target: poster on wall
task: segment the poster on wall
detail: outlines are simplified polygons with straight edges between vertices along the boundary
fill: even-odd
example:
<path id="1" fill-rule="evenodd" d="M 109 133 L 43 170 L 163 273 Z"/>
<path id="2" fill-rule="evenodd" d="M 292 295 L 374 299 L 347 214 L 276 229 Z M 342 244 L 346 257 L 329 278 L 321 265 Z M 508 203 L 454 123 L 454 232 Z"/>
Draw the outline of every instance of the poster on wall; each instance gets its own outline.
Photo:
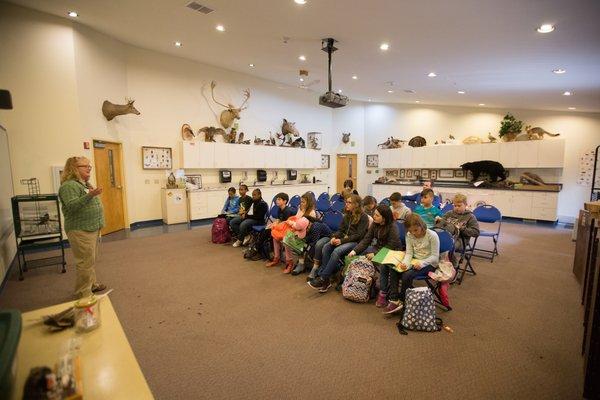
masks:
<path id="1" fill-rule="evenodd" d="M 366 155 L 366 163 L 367 167 L 378 167 L 378 155 L 376 154 Z"/>
<path id="2" fill-rule="evenodd" d="M 592 186 L 592 181 L 593 171 L 595 156 L 595 150 L 591 150 L 584 152 L 580 159 L 579 173 L 577 181 L 577 184 L 583 186 Z"/>
<path id="3" fill-rule="evenodd" d="M 143 169 L 172 169 L 172 149 L 164 147 L 158 147 L 142 146 L 142 153 Z"/>
<path id="4" fill-rule="evenodd" d="M 321 169 L 329 169 L 330 165 L 330 155 L 322 154 L 321 157 Z"/>

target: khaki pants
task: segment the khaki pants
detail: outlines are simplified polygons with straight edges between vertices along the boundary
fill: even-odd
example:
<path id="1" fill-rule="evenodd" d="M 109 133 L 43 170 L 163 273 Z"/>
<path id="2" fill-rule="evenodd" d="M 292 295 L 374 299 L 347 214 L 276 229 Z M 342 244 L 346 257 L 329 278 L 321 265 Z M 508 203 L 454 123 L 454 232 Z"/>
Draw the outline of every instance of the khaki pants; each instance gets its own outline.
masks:
<path id="1" fill-rule="evenodd" d="M 76 272 L 75 295 L 79 298 L 87 297 L 92 295 L 92 285 L 96 283 L 96 276 L 94 267 L 97 254 L 98 247 L 99 231 L 90 232 L 78 230 L 73 230 L 66 233 L 76 262 Z"/>

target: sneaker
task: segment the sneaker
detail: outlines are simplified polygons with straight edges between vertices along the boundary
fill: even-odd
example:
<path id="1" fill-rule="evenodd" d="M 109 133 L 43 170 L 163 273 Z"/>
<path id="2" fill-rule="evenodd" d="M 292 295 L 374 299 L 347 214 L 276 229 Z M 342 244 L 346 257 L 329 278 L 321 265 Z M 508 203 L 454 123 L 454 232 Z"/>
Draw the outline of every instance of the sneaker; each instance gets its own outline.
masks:
<path id="1" fill-rule="evenodd" d="M 287 274 L 291 273 L 294 268 L 294 266 L 293 261 L 290 261 L 286 262 L 286 267 L 283 271 L 283 273 Z"/>
<path id="2" fill-rule="evenodd" d="M 329 279 L 323 279 L 323 284 L 319 290 L 318 289 L 319 293 L 326 293 L 332 286 Z"/>
<path id="3" fill-rule="evenodd" d="M 303 271 L 304 273 L 304 264 L 299 262 L 294 269 L 291 274 L 295 276 L 301 274 Z"/>
<path id="4" fill-rule="evenodd" d="M 309 275 L 306 279 L 307 281 L 308 282 L 313 279 L 315 279 L 317 272 L 319 267 L 317 266 L 313 266 Z"/>
<path id="5" fill-rule="evenodd" d="M 316 290 L 320 290 L 323 286 L 325 282 L 324 281 L 322 278 L 318 277 L 311 279 L 307 282 L 309 286 Z"/>
<path id="6" fill-rule="evenodd" d="M 107 286 L 103 284 L 99 283 L 96 283 L 92 285 L 92 292 L 97 293 L 95 292 L 100 292 L 106 290 Z"/>
<path id="7" fill-rule="evenodd" d="M 388 305 L 384 312 L 384 314 L 385 314 L 389 315 L 394 314 L 402 310 L 403 306 L 402 302 L 398 301 L 389 301 Z"/>
<path id="8" fill-rule="evenodd" d="M 236 240 L 233 244 L 232 246 L 235 247 L 240 247 L 242 243 L 240 240 Z"/>
<path id="9" fill-rule="evenodd" d="M 251 239 L 252 239 L 252 235 L 248 234 L 244 239 L 242 245 L 245 246 L 249 244 Z"/>
<path id="10" fill-rule="evenodd" d="M 377 297 L 376 304 L 375 302 L 376 307 L 380 308 L 384 308 L 388 306 L 389 302 L 388 304 L 387 297 L 386 299 L 387 294 L 386 292 L 380 291 Z"/>
<path id="11" fill-rule="evenodd" d="M 273 267 L 280 263 L 280 259 L 276 258 L 273 259 L 273 260 L 266 263 L 265 266 L 268 267 Z"/>

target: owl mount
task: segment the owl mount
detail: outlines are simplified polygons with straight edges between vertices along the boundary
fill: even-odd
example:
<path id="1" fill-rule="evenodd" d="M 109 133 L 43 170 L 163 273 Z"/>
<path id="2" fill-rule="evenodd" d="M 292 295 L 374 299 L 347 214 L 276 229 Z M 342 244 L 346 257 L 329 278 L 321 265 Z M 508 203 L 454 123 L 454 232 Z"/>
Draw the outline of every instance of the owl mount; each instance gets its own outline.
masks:
<path id="1" fill-rule="evenodd" d="M 337 41 L 332 38 L 327 38 L 322 40 L 322 50 L 328 54 L 328 91 L 324 94 L 319 97 L 319 104 L 328 107 L 333 108 L 337 108 L 341 107 L 346 106 L 348 101 L 348 97 L 332 91 L 332 53 L 338 49 L 333 44 Z"/>

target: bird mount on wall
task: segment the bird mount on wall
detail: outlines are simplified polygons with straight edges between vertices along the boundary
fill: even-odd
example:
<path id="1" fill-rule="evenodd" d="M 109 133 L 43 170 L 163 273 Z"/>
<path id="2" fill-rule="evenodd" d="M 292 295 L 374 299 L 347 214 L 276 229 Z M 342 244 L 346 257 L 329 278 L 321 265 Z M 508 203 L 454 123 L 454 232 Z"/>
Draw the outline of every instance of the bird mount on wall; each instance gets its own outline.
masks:
<path id="1" fill-rule="evenodd" d="M 239 120 L 241 111 L 245 110 L 248 106 L 244 107 L 246 103 L 250 97 L 250 93 L 249 88 L 243 91 L 244 96 L 244 100 L 240 107 L 236 107 L 230 103 L 226 105 L 217 101 L 214 96 L 214 89 L 216 86 L 216 82 L 212 80 L 211 85 L 211 93 L 213 101 L 217 104 L 221 106 L 227 108 L 221 112 L 219 120 L 222 127 L 226 129 L 230 128 L 233 124 L 235 120 Z"/>
<path id="2" fill-rule="evenodd" d="M 346 133 L 343 133 L 342 131 L 342 143 L 346 144 L 350 142 L 350 138 L 351 134 L 350 132 Z"/>
<path id="3" fill-rule="evenodd" d="M 195 135 L 192 129 L 189 124 L 183 124 L 181 128 L 181 135 L 183 140 L 186 141 L 190 141 L 194 139 Z"/>
<path id="4" fill-rule="evenodd" d="M 126 98 L 126 104 L 122 105 L 114 104 L 107 100 L 104 101 L 102 107 L 102 112 L 106 119 L 110 121 L 117 116 L 121 115 L 130 114 L 140 115 L 141 114 L 133 105 L 136 100 Z"/>

